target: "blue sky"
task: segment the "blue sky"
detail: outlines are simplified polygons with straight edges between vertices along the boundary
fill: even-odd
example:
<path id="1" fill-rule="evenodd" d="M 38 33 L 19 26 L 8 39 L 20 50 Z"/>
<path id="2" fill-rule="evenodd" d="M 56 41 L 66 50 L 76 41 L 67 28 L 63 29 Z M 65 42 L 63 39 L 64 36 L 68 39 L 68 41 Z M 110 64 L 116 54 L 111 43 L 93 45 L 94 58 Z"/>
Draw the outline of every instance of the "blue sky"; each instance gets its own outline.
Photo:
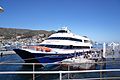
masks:
<path id="1" fill-rule="evenodd" d="M 108 42 L 115 41 L 120 42 L 120 36 L 119 38 L 120 30 L 120 0 L 0 0 L 0 6 L 2 6 L 3 7 L 5 11 L 4 12 L 0 14 L 0 27 L 15 28 L 33 29 L 46 30 L 56 30 L 64 26 L 68 26 L 69 29 L 76 34 L 85 35 L 89 37 L 94 41 L 98 41 L 103 42 L 103 41 Z"/>

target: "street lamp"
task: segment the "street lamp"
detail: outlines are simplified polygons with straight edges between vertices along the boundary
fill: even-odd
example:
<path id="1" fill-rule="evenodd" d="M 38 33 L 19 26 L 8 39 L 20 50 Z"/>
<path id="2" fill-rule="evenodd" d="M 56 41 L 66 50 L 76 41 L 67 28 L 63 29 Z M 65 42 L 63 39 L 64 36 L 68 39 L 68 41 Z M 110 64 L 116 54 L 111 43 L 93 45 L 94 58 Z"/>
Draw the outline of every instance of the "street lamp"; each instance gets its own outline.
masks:
<path id="1" fill-rule="evenodd" d="M 0 13 L 4 11 L 4 10 L 1 6 L 0 9 Z"/>

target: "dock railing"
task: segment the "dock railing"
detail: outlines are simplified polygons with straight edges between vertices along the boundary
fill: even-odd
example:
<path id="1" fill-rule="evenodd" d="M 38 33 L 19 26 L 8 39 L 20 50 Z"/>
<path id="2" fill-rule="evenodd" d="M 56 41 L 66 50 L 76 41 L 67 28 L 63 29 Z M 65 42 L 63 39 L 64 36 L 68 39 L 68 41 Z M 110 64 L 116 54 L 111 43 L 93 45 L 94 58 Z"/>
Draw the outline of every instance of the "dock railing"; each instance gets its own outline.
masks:
<path id="1" fill-rule="evenodd" d="M 104 72 L 120 72 L 120 69 L 107 69 L 93 70 L 80 70 L 76 71 L 78 70 L 67 71 L 65 70 L 51 71 L 47 70 L 49 71 L 41 71 L 35 70 L 35 66 L 37 65 L 41 65 L 41 63 L 0 63 L 0 66 L 4 64 L 5 65 L 13 65 L 11 64 L 15 65 L 19 64 L 20 65 L 31 65 L 32 66 L 32 70 L 28 71 L 27 70 L 25 71 L 0 71 L 0 75 L 9 74 L 32 74 L 32 80 L 36 80 L 36 76 L 35 75 L 40 74 L 44 75 L 42 74 L 59 74 L 59 78 L 56 80 L 72 80 L 70 79 L 72 78 L 68 77 L 64 79 L 63 76 L 63 74 L 71 74 L 86 73 L 97 73 L 95 72 L 100 73 L 100 77 L 98 78 L 99 77 L 89 78 L 83 78 L 79 80 L 107 80 L 105 79 L 110 80 L 120 80 L 120 76 L 112 77 L 114 76 L 108 77 L 104 77 L 102 76 Z M 44 65 L 48 64 L 46 65 L 51 64 L 60 64 L 60 65 L 65 63 L 42 63 L 42 65 Z M 97 64 L 95 63 L 100 64 L 108 63 L 108 60 L 107 62 L 105 61 L 101 62 L 95 62 L 93 63 Z M 110 63 L 114 63 L 114 61 L 109 61 Z M 73 64 L 72 64 L 70 65 L 75 65 Z M 119 60 L 118 63 L 120 62 Z M 73 80 L 73 78 L 71 79 Z M 76 80 L 78 80 L 77 78 Z"/>

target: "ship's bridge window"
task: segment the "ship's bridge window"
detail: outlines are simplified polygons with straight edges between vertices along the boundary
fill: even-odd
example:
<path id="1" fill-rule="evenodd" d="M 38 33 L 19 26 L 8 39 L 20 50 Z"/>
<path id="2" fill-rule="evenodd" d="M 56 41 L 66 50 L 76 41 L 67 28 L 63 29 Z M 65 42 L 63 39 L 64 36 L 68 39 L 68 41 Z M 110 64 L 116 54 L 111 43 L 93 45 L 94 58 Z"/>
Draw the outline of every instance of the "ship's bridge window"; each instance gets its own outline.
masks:
<path id="1" fill-rule="evenodd" d="M 81 42 L 83 41 L 81 39 L 77 39 L 68 37 L 51 37 L 49 38 L 48 37 L 48 41 L 50 39 L 59 40 L 68 40 Z"/>
<path id="2" fill-rule="evenodd" d="M 89 43 L 91 41 L 87 40 L 84 40 L 84 43 Z"/>
<path id="3" fill-rule="evenodd" d="M 57 33 L 67 33 L 67 31 L 65 30 L 61 30 L 57 31 Z"/>

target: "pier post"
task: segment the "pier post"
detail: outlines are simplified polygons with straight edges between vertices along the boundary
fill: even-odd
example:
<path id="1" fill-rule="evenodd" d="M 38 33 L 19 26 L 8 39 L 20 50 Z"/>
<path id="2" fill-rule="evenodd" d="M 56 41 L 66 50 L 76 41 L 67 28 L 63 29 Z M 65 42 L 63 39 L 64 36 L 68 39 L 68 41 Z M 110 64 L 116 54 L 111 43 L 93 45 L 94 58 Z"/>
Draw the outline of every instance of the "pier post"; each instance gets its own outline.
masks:
<path id="1" fill-rule="evenodd" d="M 103 72 L 101 71 L 100 72 L 100 77 L 101 79 L 99 80 L 102 80 L 102 76 Z M 103 63 L 100 63 L 100 70 L 103 70 L 102 69 Z"/>
<path id="2" fill-rule="evenodd" d="M 106 56 L 105 57 L 106 53 L 106 45 L 107 44 L 103 43 L 103 52 L 102 57 L 105 58 Z"/>
<path id="3" fill-rule="evenodd" d="M 68 66 L 68 71 L 70 71 L 70 63 Z M 68 80 L 69 80 L 70 74 L 68 72 Z"/>
<path id="4" fill-rule="evenodd" d="M 60 79 L 58 80 L 62 80 L 62 73 L 61 72 L 59 73 Z"/>
<path id="5" fill-rule="evenodd" d="M 35 63 L 33 63 L 33 72 L 35 71 Z M 35 80 L 35 74 L 33 73 L 33 80 Z"/>

